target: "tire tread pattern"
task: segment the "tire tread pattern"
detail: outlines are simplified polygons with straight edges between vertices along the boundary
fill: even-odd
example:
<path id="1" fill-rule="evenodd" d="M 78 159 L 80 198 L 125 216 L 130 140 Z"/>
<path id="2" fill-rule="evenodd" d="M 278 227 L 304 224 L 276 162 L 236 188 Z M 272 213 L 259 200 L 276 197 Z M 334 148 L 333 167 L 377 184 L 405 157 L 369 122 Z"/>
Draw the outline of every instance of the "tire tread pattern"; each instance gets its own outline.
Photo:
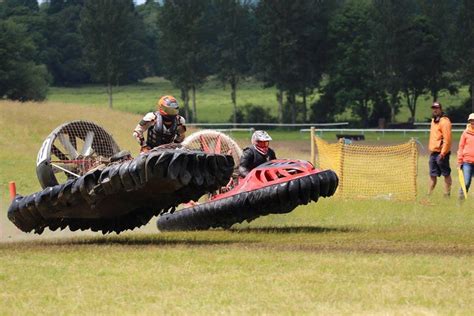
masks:
<path id="1" fill-rule="evenodd" d="M 336 191 L 338 184 L 338 178 L 335 172 L 331 170 L 326 170 L 317 173 L 298 178 L 285 182 L 264 187 L 260 189 L 241 193 L 225 198 L 207 202 L 172 213 L 165 213 L 158 218 L 157 227 L 161 231 L 205 230 L 212 228 L 228 228 L 235 224 L 245 221 L 249 222 L 261 216 L 265 216 L 271 214 L 281 214 L 290 212 L 295 209 L 298 205 L 305 205 L 312 201 L 318 202 L 319 197 L 328 197 L 333 195 Z"/>
<path id="2" fill-rule="evenodd" d="M 205 153 L 180 149 L 155 149 L 130 161 L 117 162 L 109 165 L 103 169 L 90 172 L 80 177 L 26 196 L 17 195 L 8 209 L 8 217 L 21 231 L 40 234 L 47 228 L 53 230 L 69 228 L 73 231 L 89 229 L 106 233 L 114 232 L 118 233 L 145 225 L 154 216 L 174 208 L 180 204 L 199 197 L 224 185 L 231 176 L 234 164 L 232 156 Z M 225 162 L 218 165 L 215 164 L 216 159 Z M 202 174 L 206 174 L 206 181 L 202 182 Z M 196 164 L 198 160 L 203 163 Z"/>

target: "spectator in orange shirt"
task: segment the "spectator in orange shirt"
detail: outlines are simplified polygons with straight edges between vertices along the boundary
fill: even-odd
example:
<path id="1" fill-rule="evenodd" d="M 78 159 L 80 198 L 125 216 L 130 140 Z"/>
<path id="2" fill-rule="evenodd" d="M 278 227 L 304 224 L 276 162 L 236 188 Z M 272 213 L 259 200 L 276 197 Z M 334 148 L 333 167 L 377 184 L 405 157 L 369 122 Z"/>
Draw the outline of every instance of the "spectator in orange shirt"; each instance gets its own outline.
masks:
<path id="1" fill-rule="evenodd" d="M 451 123 L 449 119 L 442 110 L 442 105 L 438 102 L 434 102 L 431 107 L 433 116 L 430 129 L 429 145 L 430 155 L 429 163 L 430 175 L 430 185 L 428 194 L 431 194 L 435 187 L 437 182 L 437 177 L 444 176 L 445 182 L 445 187 L 444 196 L 449 198 L 452 184 L 451 171 L 449 161 L 451 146 Z"/>
<path id="2" fill-rule="evenodd" d="M 467 191 L 468 191 L 471 184 L 471 180 L 474 175 L 474 113 L 471 113 L 468 118 L 468 124 L 465 131 L 462 133 L 458 149 L 457 157 L 458 159 L 458 165 L 463 171 L 464 178 Z M 461 189 L 460 192 L 460 199 L 463 199 L 465 197 Z"/>

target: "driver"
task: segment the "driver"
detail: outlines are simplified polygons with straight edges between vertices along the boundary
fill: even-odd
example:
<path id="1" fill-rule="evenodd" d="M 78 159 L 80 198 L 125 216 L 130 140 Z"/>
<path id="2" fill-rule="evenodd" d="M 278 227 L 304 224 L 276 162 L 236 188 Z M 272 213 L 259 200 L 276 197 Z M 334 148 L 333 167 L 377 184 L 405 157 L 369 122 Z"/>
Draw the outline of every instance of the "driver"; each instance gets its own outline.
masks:
<path id="1" fill-rule="evenodd" d="M 177 101 L 172 95 L 165 95 L 159 99 L 156 105 L 157 111 L 147 113 L 142 119 L 133 131 L 133 135 L 141 147 L 140 153 L 147 152 L 153 148 L 164 144 L 175 143 L 180 143 L 184 140 L 186 131 L 185 120 L 184 118 L 178 115 L 179 111 L 179 106 Z M 147 138 L 145 142 L 144 134 L 147 130 Z"/>
<path id="2" fill-rule="evenodd" d="M 275 153 L 269 146 L 269 144 L 272 139 L 266 131 L 258 130 L 253 133 L 251 138 L 252 146 L 245 148 L 243 152 L 242 156 L 240 160 L 239 171 L 239 175 L 244 178 L 251 170 L 260 165 L 268 161 L 276 159 Z"/>

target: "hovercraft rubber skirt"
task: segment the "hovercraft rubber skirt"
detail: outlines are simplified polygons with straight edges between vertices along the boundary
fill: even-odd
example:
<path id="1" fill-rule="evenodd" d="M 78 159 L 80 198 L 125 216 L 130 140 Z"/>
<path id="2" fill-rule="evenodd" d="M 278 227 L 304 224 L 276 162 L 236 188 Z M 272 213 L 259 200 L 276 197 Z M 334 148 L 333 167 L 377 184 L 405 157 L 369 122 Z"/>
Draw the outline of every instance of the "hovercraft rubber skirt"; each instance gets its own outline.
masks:
<path id="1" fill-rule="evenodd" d="M 182 203 L 195 199 L 226 184 L 231 176 L 235 164 L 231 156 L 213 154 L 184 150 L 157 149 L 133 159 L 112 164 L 102 169 L 90 172 L 79 178 L 43 190 L 34 194 L 26 196 L 17 195 L 8 210 L 8 217 L 21 231 L 41 234 L 47 227 L 52 230 L 69 227 L 72 231 L 89 229 L 103 233 L 120 232 L 147 224 L 152 217 L 173 208 Z"/>
<path id="2" fill-rule="evenodd" d="M 327 170 L 294 179 L 287 182 L 272 185 L 256 190 L 239 193 L 230 197 L 210 201 L 172 213 L 167 213 L 160 216 L 157 222 L 158 230 L 163 231 L 190 230 L 204 230 L 217 227 L 228 228 L 234 224 L 243 222 L 245 220 L 249 222 L 261 216 L 272 214 L 280 214 L 290 212 L 299 205 L 305 205 L 312 201 L 317 202 L 320 197 L 328 197 L 334 194 L 338 185 L 338 178 L 335 172 L 331 170 Z"/>

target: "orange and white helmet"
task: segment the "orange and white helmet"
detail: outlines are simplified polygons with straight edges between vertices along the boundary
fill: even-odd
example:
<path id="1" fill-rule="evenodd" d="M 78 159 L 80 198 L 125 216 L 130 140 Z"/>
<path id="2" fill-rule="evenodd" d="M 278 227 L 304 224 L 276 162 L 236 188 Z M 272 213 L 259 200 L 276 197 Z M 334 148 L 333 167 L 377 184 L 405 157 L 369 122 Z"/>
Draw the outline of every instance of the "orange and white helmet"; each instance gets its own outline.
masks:
<path id="1" fill-rule="evenodd" d="M 165 95 L 160 98 L 157 103 L 157 110 L 159 110 L 160 114 L 164 116 L 175 116 L 179 114 L 179 106 L 177 101 L 173 96 L 169 95 Z"/>

